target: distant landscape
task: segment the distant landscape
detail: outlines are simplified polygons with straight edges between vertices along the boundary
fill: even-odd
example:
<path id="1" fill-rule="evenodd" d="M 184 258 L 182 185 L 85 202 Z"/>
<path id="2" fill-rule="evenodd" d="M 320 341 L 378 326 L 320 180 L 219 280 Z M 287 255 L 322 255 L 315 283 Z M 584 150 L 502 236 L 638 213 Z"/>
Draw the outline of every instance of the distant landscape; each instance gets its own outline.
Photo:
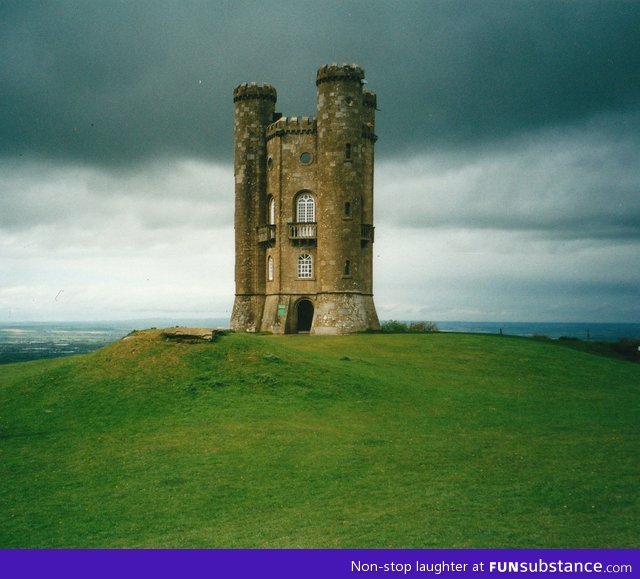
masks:
<path id="1" fill-rule="evenodd" d="M 0 322 L 0 364 L 83 354 L 100 348 L 121 338 L 134 330 L 171 327 L 179 325 L 199 327 L 228 328 L 229 318 L 189 319 L 150 318 L 151 319 L 107 322 L 24 322 L 18 323 Z M 446 321 L 435 324 L 441 332 L 493 334 L 547 338 L 555 340 L 566 338 L 591 341 L 615 342 L 622 339 L 640 340 L 640 324 L 598 323 L 483 322 L 455 322 Z"/>
<path id="2" fill-rule="evenodd" d="M 195 325 L 207 327 L 228 327 L 228 319 L 222 318 L 191 320 L 153 319 L 105 322 L 43 322 L 0 323 L 0 364 L 77 355 L 96 350 L 125 336 L 134 330 L 156 327 L 170 327 L 176 325 Z"/>

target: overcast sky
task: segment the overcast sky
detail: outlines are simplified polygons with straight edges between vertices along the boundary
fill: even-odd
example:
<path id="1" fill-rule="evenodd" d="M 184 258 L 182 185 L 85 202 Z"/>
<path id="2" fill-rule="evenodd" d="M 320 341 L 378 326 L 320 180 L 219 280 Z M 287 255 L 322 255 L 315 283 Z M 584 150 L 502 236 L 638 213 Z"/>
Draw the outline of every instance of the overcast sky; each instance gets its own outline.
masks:
<path id="1" fill-rule="evenodd" d="M 375 200 L 375 300 L 381 319 L 497 321 L 640 321 L 640 2 L 608 0 L 500 1 L 367 0 L 363 1 L 115 0 L 1 0 L 0 17 L 0 321 L 126 319 L 144 317 L 227 317 L 233 302 L 233 88 L 243 81 L 269 82 L 278 88 L 278 110 L 287 115 L 315 114 L 315 70 L 324 63 L 355 62 L 365 67 L 368 86 L 378 94 Z"/>

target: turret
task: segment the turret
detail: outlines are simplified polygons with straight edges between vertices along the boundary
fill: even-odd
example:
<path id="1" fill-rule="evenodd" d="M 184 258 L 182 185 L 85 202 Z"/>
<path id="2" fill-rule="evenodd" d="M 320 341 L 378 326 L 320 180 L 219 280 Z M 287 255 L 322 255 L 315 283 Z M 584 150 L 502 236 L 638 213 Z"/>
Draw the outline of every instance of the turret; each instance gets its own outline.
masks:
<path id="1" fill-rule="evenodd" d="M 266 195 L 266 128 L 273 120 L 277 96 L 275 88 L 268 84 L 244 83 L 234 89 L 235 123 L 235 160 L 234 164 L 235 182 L 235 238 L 236 256 L 235 267 L 236 297 L 231 319 L 231 328 L 241 330 L 256 329 L 260 324 L 264 294 L 264 273 L 262 263 L 261 249 L 257 241 L 258 217 Z"/>
<path id="2" fill-rule="evenodd" d="M 349 64 L 337 65 L 325 65 L 317 71 L 318 195 L 319 214 L 318 221 L 318 254 L 319 266 L 318 293 L 331 294 L 342 293 L 345 300 L 349 294 L 372 294 L 371 273 L 373 230 L 372 220 L 373 190 L 373 125 L 375 110 L 375 94 L 364 90 L 364 71 L 360 66 Z M 352 331 L 378 326 L 378 320 L 373 310 L 375 319 L 370 323 L 361 319 L 354 320 Z M 337 313 L 327 311 L 324 319 L 328 330 L 336 325 Z M 315 331 L 322 332 L 323 317 L 316 316 Z"/>
<path id="3" fill-rule="evenodd" d="M 362 171 L 363 185 L 363 192 L 361 213 L 362 217 L 361 235 L 363 279 L 363 291 L 372 293 L 373 267 L 373 253 L 371 245 L 374 240 L 374 145 L 377 139 L 375 132 L 375 113 L 377 109 L 377 100 L 375 92 L 364 89 L 363 94 L 363 104 L 362 149 L 363 167 Z"/>

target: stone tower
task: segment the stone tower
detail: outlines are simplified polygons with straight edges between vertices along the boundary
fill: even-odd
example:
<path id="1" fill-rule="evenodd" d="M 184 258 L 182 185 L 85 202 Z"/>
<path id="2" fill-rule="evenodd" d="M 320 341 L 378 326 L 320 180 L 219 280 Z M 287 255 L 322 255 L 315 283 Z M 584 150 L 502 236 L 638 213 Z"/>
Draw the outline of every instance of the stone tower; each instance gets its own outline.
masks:
<path id="1" fill-rule="evenodd" d="M 372 294 L 373 220 L 373 184 L 376 94 L 364 89 L 364 71 L 359 65 L 332 65 L 321 66 L 317 73 L 317 117 L 283 117 L 275 112 L 276 92 L 271 85 L 241 84 L 234 91 L 235 115 L 235 193 L 236 295 L 231 320 L 232 329 L 244 331 L 270 331 L 276 333 L 340 334 L 380 328 Z"/>

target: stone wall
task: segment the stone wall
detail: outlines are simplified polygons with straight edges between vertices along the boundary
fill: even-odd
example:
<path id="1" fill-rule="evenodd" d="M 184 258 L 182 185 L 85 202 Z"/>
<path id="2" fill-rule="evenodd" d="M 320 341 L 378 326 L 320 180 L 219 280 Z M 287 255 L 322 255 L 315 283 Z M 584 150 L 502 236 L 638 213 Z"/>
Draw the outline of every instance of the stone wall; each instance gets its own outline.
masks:
<path id="1" fill-rule="evenodd" d="M 275 114 L 276 92 L 270 85 L 242 84 L 234 91 L 236 147 L 235 151 L 236 203 L 236 299 L 232 316 L 232 328 L 239 330 L 259 330 L 280 333 L 297 332 L 300 318 L 305 318 L 312 303 L 314 311 L 311 333 L 336 334 L 380 328 L 372 296 L 373 210 L 373 149 L 376 138 L 374 125 L 376 95 L 363 89 L 364 69 L 355 65 L 326 65 L 317 70 L 317 116 L 283 117 Z M 300 195 L 311 195 L 315 212 L 314 218 L 297 216 L 297 201 Z M 312 272 L 310 276 L 299 276 L 298 261 L 311 258 Z M 306 311 L 298 309 L 301 298 Z M 271 202 L 274 206 L 273 216 L 268 208 Z"/>

